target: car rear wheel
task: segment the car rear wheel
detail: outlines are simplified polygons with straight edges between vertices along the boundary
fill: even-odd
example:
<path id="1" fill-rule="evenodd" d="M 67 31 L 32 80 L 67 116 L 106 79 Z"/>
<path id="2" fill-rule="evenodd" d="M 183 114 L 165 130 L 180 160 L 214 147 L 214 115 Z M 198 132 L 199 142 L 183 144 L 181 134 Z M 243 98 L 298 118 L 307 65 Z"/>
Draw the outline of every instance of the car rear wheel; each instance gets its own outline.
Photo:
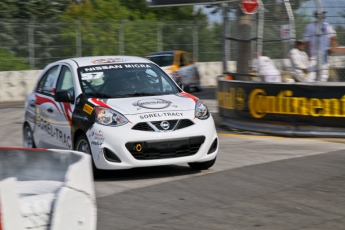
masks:
<path id="1" fill-rule="evenodd" d="M 216 161 L 216 157 L 215 159 L 209 161 L 203 162 L 198 162 L 188 163 L 188 165 L 192 168 L 190 169 L 197 170 L 204 170 L 208 169 L 213 166 Z"/>
<path id="2" fill-rule="evenodd" d="M 94 177 L 96 178 L 100 176 L 101 176 L 102 172 L 103 171 L 99 169 L 95 166 L 91 150 L 89 142 L 86 136 L 87 135 L 81 134 L 77 139 L 75 146 L 75 150 L 78 151 L 88 154 L 91 156 L 92 165 L 93 173 Z"/>
<path id="3" fill-rule="evenodd" d="M 30 124 L 25 124 L 23 130 L 23 146 L 26 148 L 36 148 L 34 141 L 33 133 L 29 125 Z"/>

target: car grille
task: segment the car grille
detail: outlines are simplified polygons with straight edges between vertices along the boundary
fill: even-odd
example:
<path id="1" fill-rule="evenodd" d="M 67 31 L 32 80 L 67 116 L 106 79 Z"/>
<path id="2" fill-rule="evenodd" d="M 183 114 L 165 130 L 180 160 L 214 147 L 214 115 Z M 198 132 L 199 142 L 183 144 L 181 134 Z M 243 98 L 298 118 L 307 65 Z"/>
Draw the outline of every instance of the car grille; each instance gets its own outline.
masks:
<path id="1" fill-rule="evenodd" d="M 151 160 L 160 159 L 175 158 L 189 156 L 193 155 L 197 153 L 200 147 L 205 141 L 205 136 L 195 136 L 197 137 L 184 138 L 164 140 L 154 141 L 148 141 L 130 142 L 126 143 L 126 147 L 133 157 L 138 160 Z M 136 147 L 140 144 L 140 148 Z"/>
<path id="2" fill-rule="evenodd" d="M 159 132 L 168 131 L 172 131 L 181 129 L 194 125 L 194 124 L 195 123 L 188 119 L 183 119 L 179 120 L 167 120 L 167 121 L 169 124 L 169 128 L 167 129 L 166 130 L 161 127 L 161 122 L 163 121 L 158 121 L 142 122 L 135 125 L 134 125 L 132 129 L 135 130 L 144 131 Z"/>

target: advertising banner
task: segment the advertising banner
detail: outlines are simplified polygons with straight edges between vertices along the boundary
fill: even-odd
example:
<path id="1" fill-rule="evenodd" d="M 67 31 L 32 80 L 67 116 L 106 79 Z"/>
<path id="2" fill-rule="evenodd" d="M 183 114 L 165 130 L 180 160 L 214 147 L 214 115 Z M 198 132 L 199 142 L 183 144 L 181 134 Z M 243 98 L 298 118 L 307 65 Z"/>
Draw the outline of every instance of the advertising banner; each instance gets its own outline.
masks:
<path id="1" fill-rule="evenodd" d="M 341 128 L 345 128 L 345 85 L 336 84 L 330 85 L 294 84 L 283 84 L 246 82 L 219 80 L 218 82 L 217 97 L 219 109 L 219 114 L 221 117 L 251 122 L 255 122 L 296 126 L 309 126 Z"/>

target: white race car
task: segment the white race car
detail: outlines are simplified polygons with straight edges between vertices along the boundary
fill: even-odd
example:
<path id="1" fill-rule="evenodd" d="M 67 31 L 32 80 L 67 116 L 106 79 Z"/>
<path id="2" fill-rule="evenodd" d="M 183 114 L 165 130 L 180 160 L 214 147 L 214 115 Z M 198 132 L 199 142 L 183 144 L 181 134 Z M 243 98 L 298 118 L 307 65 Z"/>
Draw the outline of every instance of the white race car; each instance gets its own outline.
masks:
<path id="1" fill-rule="evenodd" d="M 31 148 L 47 148 L 70 149 L 92 154 L 94 170 L 102 169 L 106 170 L 188 163 L 192 169 L 201 170 L 208 169 L 215 163 L 219 144 L 214 121 L 205 104 L 197 98 L 181 90 L 175 82 L 159 67 L 154 63 L 144 58 L 129 56 L 101 56 L 97 57 L 88 57 L 74 58 L 58 61 L 48 65 L 43 71 L 33 92 L 26 97 L 26 104 L 25 119 L 23 126 L 24 147 Z"/>

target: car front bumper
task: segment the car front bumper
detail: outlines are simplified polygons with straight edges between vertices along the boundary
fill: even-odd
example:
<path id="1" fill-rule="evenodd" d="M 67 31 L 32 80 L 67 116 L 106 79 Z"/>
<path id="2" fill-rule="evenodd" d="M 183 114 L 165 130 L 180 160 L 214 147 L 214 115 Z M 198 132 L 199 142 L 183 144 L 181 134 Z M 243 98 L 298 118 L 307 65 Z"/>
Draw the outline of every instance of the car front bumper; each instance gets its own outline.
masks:
<path id="1" fill-rule="evenodd" d="M 126 169 L 138 167 L 145 167 L 167 165 L 194 162 L 202 162 L 212 160 L 216 157 L 219 143 L 214 122 L 212 116 L 206 120 L 193 119 L 194 125 L 179 130 L 160 132 L 132 130 L 133 124 L 129 123 L 123 126 L 115 127 L 104 126 L 99 124 L 94 124 L 87 134 L 96 167 L 100 169 Z M 109 159 L 109 154 L 104 153 L 110 150 L 119 160 Z"/>

